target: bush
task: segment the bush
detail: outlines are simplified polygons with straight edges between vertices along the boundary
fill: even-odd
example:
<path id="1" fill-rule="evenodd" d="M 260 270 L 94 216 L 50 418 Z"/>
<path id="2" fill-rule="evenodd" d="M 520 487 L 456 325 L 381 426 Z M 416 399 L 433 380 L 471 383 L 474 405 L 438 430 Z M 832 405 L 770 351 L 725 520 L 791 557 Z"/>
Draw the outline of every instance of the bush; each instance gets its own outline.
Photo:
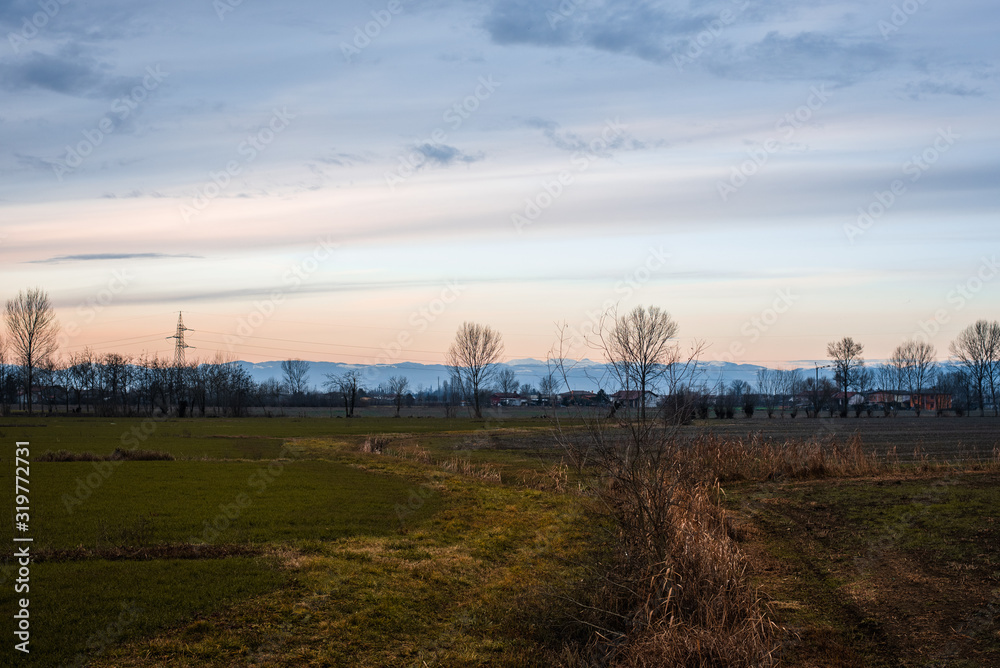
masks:
<path id="1" fill-rule="evenodd" d="M 639 421 L 616 430 L 594 424 L 589 436 L 563 442 L 572 458 L 597 459 L 589 485 L 590 497 L 595 500 L 591 511 L 604 517 L 597 524 L 614 527 L 605 544 L 605 552 L 590 563 L 576 618 L 584 641 L 564 648 L 563 657 L 573 657 L 568 666 L 604 665 L 619 668 L 645 666 L 712 666 L 753 667 L 774 665 L 780 629 L 767 618 L 766 606 L 746 576 L 746 562 L 735 540 L 736 530 L 721 503 L 721 489 L 702 458 L 692 457 L 691 444 L 679 442 L 675 431 L 652 422 Z"/>

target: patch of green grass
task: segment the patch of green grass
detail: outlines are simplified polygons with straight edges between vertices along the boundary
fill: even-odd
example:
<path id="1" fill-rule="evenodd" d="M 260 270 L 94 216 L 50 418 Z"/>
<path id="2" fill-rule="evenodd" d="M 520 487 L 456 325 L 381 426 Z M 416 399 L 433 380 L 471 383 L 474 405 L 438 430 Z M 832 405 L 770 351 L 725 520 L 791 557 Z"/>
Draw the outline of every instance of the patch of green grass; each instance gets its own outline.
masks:
<path id="1" fill-rule="evenodd" d="M 149 635 L 197 616 L 206 615 L 242 600 L 261 595 L 287 585 L 290 576 L 265 559 L 230 558 L 223 560 L 198 560 L 138 562 L 97 560 L 82 562 L 36 564 L 32 566 L 30 601 L 31 640 L 29 656 L 14 652 L 9 641 L 0 651 L 0 658 L 12 660 L 18 654 L 17 665 L 48 666 L 66 665 L 79 666 L 124 642 Z M 14 609 L 13 590 L 4 586 L 0 604 L 5 612 Z"/>
<path id="2" fill-rule="evenodd" d="M 365 418 L 343 419 L 317 418 L 173 418 L 165 420 L 158 418 L 104 418 L 71 416 L 67 417 L 11 417 L 0 419 L 0 438 L 30 442 L 33 455 L 62 449 L 72 452 L 110 453 L 117 447 L 166 451 L 179 458 L 266 459 L 278 457 L 285 438 L 319 438 L 362 437 L 370 433 L 436 435 L 427 441 L 430 446 L 447 443 L 443 448 L 453 452 L 455 444 L 487 439 L 486 435 L 499 429 L 524 431 L 546 438 L 551 427 L 546 421 L 529 419 L 491 420 L 420 418 Z M 0 459 L 9 454 L 2 449 Z"/>
<path id="3" fill-rule="evenodd" d="M 31 524 L 36 548 L 96 547 L 100 538 L 132 544 L 151 544 L 176 542 L 259 543 L 298 540 L 329 540 L 352 535 L 385 535 L 399 530 L 398 504 L 407 507 L 406 519 L 410 524 L 429 518 L 443 503 L 439 494 L 429 494 L 411 509 L 407 504 L 414 484 L 402 478 L 363 471 L 335 462 L 311 460 L 276 462 L 124 462 L 113 468 L 108 462 L 32 464 Z M 10 503 L 11 486 L 6 486 L 0 501 Z"/>
<path id="4" fill-rule="evenodd" d="M 35 564 L 40 612 L 50 626 L 74 634 L 82 643 L 111 627 L 107 650 L 91 664 L 112 666 L 347 665 L 369 668 L 385 666 L 546 666 L 561 640 L 559 621 L 569 618 L 552 591 L 577 585 L 573 564 L 581 560 L 588 529 L 573 497 L 524 488 L 520 480 L 552 464 L 548 424 L 539 420 L 509 421 L 498 432 L 495 421 L 370 418 L 354 420 L 259 418 L 250 420 L 200 419 L 159 422 L 138 447 L 173 453 L 179 461 L 167 462 L 83 462 L 31 463 L 31 524 L 37 550 L 156 545 L 209 538 L 219 545 L 266 544 L 265 554 L 280 553 L 288 570 L 268 569 L 266 560 L 241 557 L 176 561 L 172 551 L 149 561 L 46 562 Z M 144 422 L 138 419 L 17 418 L 12 421 L 44 426 L 0 427 L 0 438 L 31 441 L 32 453 L 56 450 L 108 453 Z M 361 454 L 357 449 L 366 434 L 394 433 L 399 441 L 430 449 L 436 460 L 454 456 L 501 467 L 508 482 L 501 485 L 396 457 Z M 150 614 L 120 633 L 115 625 L 125 605 L 135 600 Z M 42 665 L 59 665 L 75 650 L 38 635 L 52 653 Z M 4 469 L 13 472 L 12 449 L 0 449 Z M 11 506 L 10 485 L 0 491 L 0 505 Z M 79 596 L 94 602 L 70 610 Z"/>
<path id="5" fill-rule="evenodd" d="M 96 665 L 119 666 L 340 665 L 364 668 L 388 666 L 494 666 L 508 668 L 551 665 L 549 649 L 560 642 L 556 620 L 567 618 L 556 608 L 546 588 L 576 582 L 565 563 L 576 559 L 585 525 L 570 497 L 533 493 L 434 471 L 433 475 L 410 463 L 377 458 L 380 467 L 416 481 L 432 479 L 444 505 L 423 523 L 404 522 L 400 533 L 384 536 L 358 536 L 302 544 L 310 550 L 296 559 L 295 579 L 302 585 L 261 602 L 249 600 L 219 614 L 194 644 L 178 632 L 163 633 L 117 650 Z"/>

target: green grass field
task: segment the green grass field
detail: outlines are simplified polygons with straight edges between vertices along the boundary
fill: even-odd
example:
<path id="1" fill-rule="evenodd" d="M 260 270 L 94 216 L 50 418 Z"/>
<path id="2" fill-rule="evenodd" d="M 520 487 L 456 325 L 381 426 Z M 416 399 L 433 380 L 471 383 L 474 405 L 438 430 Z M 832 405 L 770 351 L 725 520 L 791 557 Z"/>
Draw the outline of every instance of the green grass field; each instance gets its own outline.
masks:
<path id="1" fill-rule="evenodd" d="M 46 666 L 86 661 L 124 666 L 142 656 L 159 656 L 144 665 L 301 665 L 305 651 L 316 662 L 337 665 L 381 665 L 408 656 L 503 657 L 503 665 L 519 665 L 537 649 L 530 638 L 499 630 L 509 628 L 511 603 L 495 607 L 498 600 L 521 595 L 536 584 L 513 574 L 530 567 L 542 573 L 541 559 L 556 563 L 555 546 L 577 531 L 573 506 L 561 495 L 484 481 L 406 457 L 413 450 L 440 461 L 490 462 L 523 482 L 555 461 L 508 437 L 506 445 L 485 435 L 483 421 L 418 419 L 343 420 L 286 418 L 238 420 L 105 420 L 72 418 L 9 418 L 0 425 L 3 469 L 13 476 L 14 442 L 29 441 L 32 455 L 61 451 L 106 455 L 118 448 L 137 448 L 173 454 L 175 461 L 33 462 L 30 467 L 30 527 L 36 561 L 31 572 L 32 653 L 18 664 Z M 359 453 L 361 441 L 373 433 L 390 434 L 390 444 L 403 458 Z M 547 441 L 545 421 L 529 420 L 505 423 L 507 436 L 536 434 L 538 442 Z M 2 562 L 0 605 L 14 610 L 13 565 L 8 557 Z M 476 620 L 464 634 L 452 641 L 448 626 L 465 619 Z M 0 503 L 13 508 L 13 484 L 3 486 Z M 301 633 L 313 634 L 307 650 L 285 647 L 302 642 Z M 303 604 L 324 612 L 302 615 Z M 16 658 L 6 646 L 4 660 Z"/>
<path id="2" fill-rule="evenodd" d="M 32 462 L 30 534 L 36 559 L 31 572 L 32 655 L 14 655 L 12 641 L 0 651 L 1 665 L 186 666 L 549 666 L 570 627 L 572 591 L 599 534 L 572 491 L 576 480 L 554 440 L 550 419 L 284 418 L 169 420 L 19 417 L 0 420 L 0 461 L 9 481 L 0 487 L 0 504 L 13 509 L 14 442 L 28 440 L 33 456 L 61 450 L 106 455 L 123 446 L 170 453 L 175 461 Z M 726 499 L 744 529 L 743 547 L 751 557 L 752 577 L 772 601 L 774 618 L 788 629 L 783 665 L 916 666 L 931 658 L 943 665 L 987 666 L 999 661 L 996 619 L 981 621 L 1000 610 L 997 474 L 918 470 L 891 477 L 733 483 Z M 877 449 L 913 450 L 915 434 L 942 445 L 973 442 L 984 451 L 994 437 L 995 421 L 928 419 L 924 433 L 880 421 L 846 420 L 835 424 L 844 438 L 858 430 Z M 754 431 L 770 429 L 777 439 L 823 434 L 813 422 L 752 420 Z M 0 607 L 15 610 L 15 563 L 6 555 L 0 562 Z M 361 452 L 369 434 L 383 434 L 384 455 Z M 741 431 L 750 425 L 730 423 L 708 427 Z M 966 629 L 968 638 L 949 635 L 949 627 Z M 13 546 L 11 528 L 0 538 Z"/>

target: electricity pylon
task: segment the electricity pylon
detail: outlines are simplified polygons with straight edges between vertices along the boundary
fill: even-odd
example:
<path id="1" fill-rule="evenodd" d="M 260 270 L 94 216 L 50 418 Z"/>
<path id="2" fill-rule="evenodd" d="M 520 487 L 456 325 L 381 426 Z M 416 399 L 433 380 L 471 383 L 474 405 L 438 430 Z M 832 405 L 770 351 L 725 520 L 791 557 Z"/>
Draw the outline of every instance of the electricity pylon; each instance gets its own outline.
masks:
<path id="1" fill-rule="evenodd" d="M 174 362 L 176 368 L 182 368 L 186 366 L 185 354 L 185 350 L 189 348 L 194 348 L 185 343 L 185 337 L 184 333 L 188 331 L 195 331 L 185 327 L 183 322 L 182 313 L 179 313 L 176 334 L 171 337 L 165 337 L 168 339 L 176 339 L 175 352 L 175 358 Z"/>

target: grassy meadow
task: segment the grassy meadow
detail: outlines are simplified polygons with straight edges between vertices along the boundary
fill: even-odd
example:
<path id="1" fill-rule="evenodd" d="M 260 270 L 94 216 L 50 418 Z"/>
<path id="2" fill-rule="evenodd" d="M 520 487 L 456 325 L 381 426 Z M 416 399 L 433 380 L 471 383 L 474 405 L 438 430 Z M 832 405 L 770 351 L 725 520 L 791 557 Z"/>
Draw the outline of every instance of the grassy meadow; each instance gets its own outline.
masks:
<path id="1" fill-rule="evenodd" d="M 14 442 L 30 441 L 32 458 L 55 452 L 64 460 L 31 462 L 31 655 L 14 653 L 11 641 L 0 652 L 1 665 L 184 666 L 583 666 L 570 647 L 589 632 L 579 621 L 580 589 L 611 546 L 603 519 L 581 493 L 586 471 L 574 471 L 556 440 L 554 421 L 516 415 L 485 421 L 433 418 L 112 419 L 77 417 L 17 417 L 0 419 L 1 458 L 10 482 L 1 486 L 0 502 L 13 509 Z M 732 535 L 777 632 L 776 666 L 1000 666 L 1000 483 L 995 446 L 1000 422 L 988 418 L 907 420 L 902 428 L 871 419 L 833 421 L 833 425 L 801 419 L 685 426 L 681 437 L 716 434 L 684 456 L 713 461 Z M 866 454 L 837 454 L 795 469 L 779 463 L 792 439 L 821 448 L 844 447 L 853 435 Z M 108 456 L 117 448 L 148 450 L 174 458 L 154 461 L 71 461 L 83 453 Z M 0 563 L 0 605 L 14 611 L 16 564 L 7 556 Z M 740 474 L 720 474 L 719 456 L 738 463 Z M 561 421 L 562 434 L 583 433 L 582 422 Z M 741 459 L 724 454 L 720 443 L 739 443 Z M 890 462 L 880 457 L 894 448 L 897 456 Z"/>

